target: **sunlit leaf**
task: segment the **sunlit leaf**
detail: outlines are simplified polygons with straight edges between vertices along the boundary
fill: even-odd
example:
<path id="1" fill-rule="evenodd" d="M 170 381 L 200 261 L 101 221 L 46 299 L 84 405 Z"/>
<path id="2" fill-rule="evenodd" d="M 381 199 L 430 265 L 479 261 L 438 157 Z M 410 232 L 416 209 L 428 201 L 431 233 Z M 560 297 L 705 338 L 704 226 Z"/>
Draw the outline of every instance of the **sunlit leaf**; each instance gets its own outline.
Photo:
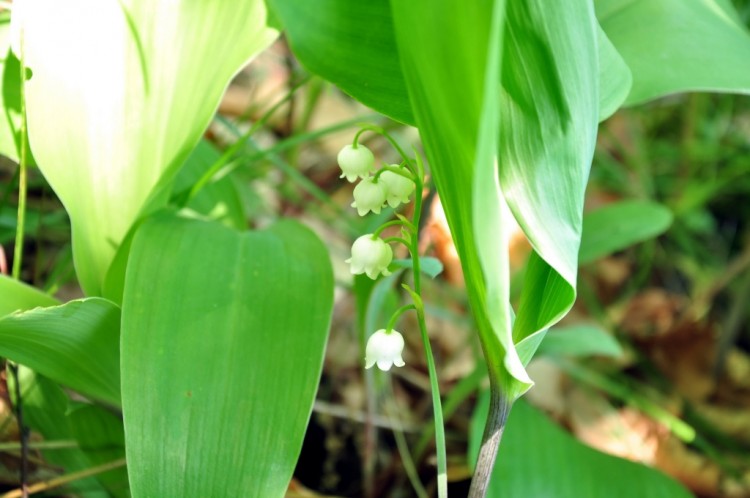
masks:
<path id="1" fill-rule="evenodd" d="M 626 248 L 634 244 L 648 240 L 664 233 L 671 225 L 673 217 L 669 209 L 658 203 L 649 201 L 629 200 L 610 204 L 586 214 L 583 223 L 583 236 L 579 256 L 579 263 L 584 264 Z"/>
<path id="2" fill-rule="evenodd" d="M 730 2 L 726 0 L 596 0 L 595 4 L 598 17 L 605 32 L 632 71 L 633 85 L 626 103 L 634 104 L 672 93 L 688 91 L 711 91 L 749 94 L 750 90 L 750 33 L 740 21 Z"/>
<path id="3" fill-rule="evenodd" d="M 506 427 L 487 495 L 488 498 L 523 497 L 546 498 L 627 498 L 687 498 L 693 496 L 677 482 L 655 470 L 633 462 L 607 455 L 582 444 L 524 401 L 520 400 L 513 407 Z M 483 432 L 483 424 L 489 405 L 489 397 L 486 392 L 481 398 L 472 422 L 470 438 L 470 458 L 476 459 Z"/>
<path id="4" fill-rule="evenodd" d="M 120 402 L 119 361 L 119 347 L 120 309 L 115 305 L 99 297 L 67 302 L 62 305 L 35 309 L 8 315 L 0 319 L 0 356 L 25 365 L 47 377 L 87 395 L 117 406 Z"/>
<path id="5" fill-rule="evenodd" d="M 161 215 L 142 224 L 133 241 L 123 300 L 122 365 L 122 392 L 130 477 L 134 496 L 182 497 L 215 495 L 217 489 L 225 496 L 283 496 L 295 466 L 319 381 L 333 298 L 333 277 L 327 250 L 312 233 L 294 222 L 281 222 L 264 231 L 238 233 L 219 224 Z"/>
<path id="6" fill-rule="evenodd" d="M 266 27 L 266 7 L 262 0 L 196 2 L 187 0 L 166 3 L 141 0 L 76 0 L 65 2 L 43 0 L 27 2 L 24 29 L 26 61 L 34 74 L 27 86 L 27 110 L 31 145 L 42 172 L 64 204 L 72 220 L 76 269 L 82 285 L 88 294 L 98 294 L 115 251 L 140 212 L 162 205 L 168 200 L 164 189 L 197 143 L 215 111 L 225 86 L 241 66 L 276 38 L 276 31 Z"/>

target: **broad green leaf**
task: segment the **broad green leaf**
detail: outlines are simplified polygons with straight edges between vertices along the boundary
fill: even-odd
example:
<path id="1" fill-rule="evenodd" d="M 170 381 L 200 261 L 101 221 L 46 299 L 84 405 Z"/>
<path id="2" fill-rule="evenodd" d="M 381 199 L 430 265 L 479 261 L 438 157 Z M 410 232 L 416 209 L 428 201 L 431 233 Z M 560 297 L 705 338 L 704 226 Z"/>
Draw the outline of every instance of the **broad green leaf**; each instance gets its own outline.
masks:
<path id="1" fill-rule="evenodd" d="M 658 471 L 639 464 L 602 453 L 582 444 L 524 401 L 520 400 L 514 406 L 509 418 L 500 448 L 487 495 L 488 498 L 523 497 L 546 498 L 688 498 L 693 496 L 680 484 Z M 489 396 L 485 391 L 472 419 L 470 442 L 470 458 L 476 459 L 483 432 L 483 425 L 489 405 Z"/>
<path id="2" fill-rule="evenodd" d="M 79 447 L 66 448 L 43 451 L 44 457 L 47 462 L 60 467 L 66 472 L 82 471 L 106 462 L 103 458 L 111 457 L 110 461 L 124 456 L 124 448 L 122 444 L 123 430 L 122 423 L 116 415 L 98 406 L 73 403 L 57 384 L 25 367 L 19 367 L 19 375 L 25 422 L 48 441 L 78 441 Z M 96 498 L 125 497 L 130 496 L 127 487 L 127 473 L 124 467 L 72 482 L 64 489 L 84 498 Z M 12 388 L 12 378 L 8 378 Z"/>
<path id="3" fill-rule="evenodd" d="M 497 49 L 496 30 L 490 30 L 491 4 L 429 6 L 420 2 L 392 1 L 400 54 L 417 120 L 431 167 L 463 265 L 472 306 L 490 367 L 506 378 L 509 397 L 517 396 L 531 385 L 521 365 L 527 362 L 541 339 L 543 331 L 566 313 L 574 299 L 584 191 L 594 147 L 599 113 L 598 85 L 597 26 L 590 3 L 581 0 L 550 5 L 533 2 L 508 1 L 502 48 L 502 64 L 493 71 L 488 46 Z M 504 199 L 538 254 L 536 264 L 530 265 L 511 340 L 506 309 L 508 271 L 502 255 L 507 250 L 500 233 Z M 498 137 L 493 140 L 493 121 L 499 123 Z M 522 349 L 520 359 L 513 343 Z"/>
<path id="4" fill-rule="evenodd" d="M 134 496 L 182 497 L 215 495 L 218 489 L 225 496 L 283 496 L 297 460 L 319 380 L 333 301 L 333 280 L 328 251 L 310 231 L 293 222 L 279 222 L 267 230 L 239 233 L 216 223 L 182 219 L 164 213 L 144 222 L 134 237 L 126 278 L 123 306 L 121 353 L 122 393 L 131 486 Z"/>
<path id="5" fill-rule="evenodd" d="M 67 302 L 61 305 L 10 314 L 0 319 L 0 356 L 25 365 L 45 376 L 84 394 L 116 406 L 120 404 L 119 357 L 119 345 L 120 311 L 117 306 L 101 298 L 89 298 Z"/>
<path id="6" fill-rule="evenodd" d="M 389 0 L 373 0 L 366 2 L 352 2 L 348 0 L 268 0 L 271 6 L 278 15 L 288 36 L 294 53 L 309 70 L 324 77 L 361 102 L 398 121 L 409 124 L 416 123 L 409 97 L 395 40 L 392 16 Z M 612 114 L 623 102 L 630 88 L 630 72 L 615 49 L 601 32 L 599 47 L 600 68 L 607 68 L 600 73 L 600 115 L 602 120 Z"/>
<path id="7" fill-rule="evenodd" d="M 623 355 L 623 349 L 611 334 L 593 325 L 580 324 L 566 327 L 556 327 L 548 332 L 539 346 L 537 354 L 552 356 L 572 356 L 576 357 L 593 355 L 600 356 L 617 357 Z"/>
<path id="8" fill-rule="evenodd" d="M 23 311 L 38 307 L 45 307 L 58 305 L 59 301 L 53 297 L 33 287 L 4 275 L 0 275 L 0 317 L 18 311 Z"/>
<path id="9" fill-rule="evenodd" d="M 610 204 L 586 214 L 583 221 L 583 234 L 578 261 L 582 264 L 590 262 L 640 242 L 648 240 L 664 233 L 672 225 L 673 216 L 669 209 L 659 203 L 648 201 L 630 200 Z"/>
<path id="10" fill-rule="evenodd" d="M 635 104 L 673 93 L 688 91 L 711 91 L 750 94 L 750 34 L 739 20 L 728 0 L 595 0 L 595 6 L 601 26 L 632 71 L 633 85 L 626 104 Z"/>
<path id="11" fill-rule="evenodd" d="M 195 146 L 214 113 L 226 85 L 239 68 L 272 41 L 278 33 L 266 26 L 266 8 L 263 0 L 233 0 L 155 2 L 144 0 L 74 0 L 66 3 L 53 0 L 24 1 L 26 6 L 24 28 L 26 61 L 33 74 L 26 87 L 28 124 L 31 146 L 41 170 L 65 206 L 72 223 L 76 267 L 81 284 L 88 294 L 98 294 L 116 249 L 138 216 L 167 202 L 165 192 L 174 175 Z"/>

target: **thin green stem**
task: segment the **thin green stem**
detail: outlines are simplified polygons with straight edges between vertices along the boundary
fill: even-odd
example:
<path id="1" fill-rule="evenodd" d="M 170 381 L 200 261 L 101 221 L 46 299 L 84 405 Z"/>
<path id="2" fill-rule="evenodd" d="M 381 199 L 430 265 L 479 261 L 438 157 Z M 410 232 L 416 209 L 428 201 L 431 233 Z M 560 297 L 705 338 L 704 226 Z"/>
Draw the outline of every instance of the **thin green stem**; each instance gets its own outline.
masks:
<path id="1" fill-rule="evenodd" d="M 407 247 L 407 248 L 410 247 L 410 242 L 403 238 L 399 237 L 390 237 L 385 239 L 384 238 L 384 242 L 389 243 L 400 243 Z"/>
<path id="2" fill-rule="evenodd" d="M 51 441 L 43 441 L 29 442 L 27 446 L 28 449 L 39 450 L 56 450 L 78 448 L 79 446 L 78 442 L 74 440 L 53 440 Z M 22 444 L 18 442 L 11 442 L 9 443 L 0 443 L 0 452 L 15 451 L 22 451 Z"/>
<path id="3" fill-rule="evenodd" d="M 410 250 L 413 268 L 414 292 L 412 296 L 414 298 L 420 332 L 427 362 L 431 389 L 435 430 L 437 465 L 438 474 L 437 478 L 439 498 L 447 498 L 447 462 L 444 424 L 438 377 L 426 325 L 423 303 L 421 299 L 421 276 L 418 233 L 412 234 Z M 420 222 L 422 207 L 423 175 L 416 178 L 416 189 L 413 225 L 418 227 Z M 419 155 L 416 159 L 419 163 Z"/>
<path id="4" fill-rule="evenodd" d="M 379 134 L 388 140 L 407 164 L 409 163 L 409 159 L 405 152 L 395 140 L 384 128 L 367 123 L 360 124 L 361 129 L 356 133 L 353 142 L 353 146 L 357 146 L 360 135 L 361 135 L 367 131 L 370 131 Z"/>
<path id="5" fill-rule="evenodd" d="M 402 314 L 406 312 L 411 310 L 415 310 L 416 308 L 414 304 L 409 304 L 411 305 L 406 305 L 401 307 L 394 312 L 389 321 L 385 330 L 389 334 L 393 329 L 397 321 Z"/>
<path id="6" fill-rule="evenodd" d="M 25 92 L 26 71 L 24 49 L 23 44 L 23 31 L 21 37 L 20 72 L 20 98 L 21 114 L 20 137 L 19 164 L 19 195 L 17 217 L 17 221 L 12 272 L 12 279 L 20 280 L 22 264 L 25 226 L 25 220 L 27 197 L 27 124 L 26 115 Z"/>
<path id="7" fill-rule="evenodd" d="M 394 226 L 399 226 L 406 227 L 413 235 L 416 231 L 415 226 L 407 220 L 399 219 L 397 220 L 393 220 L 383 224 L 373 233 L 373 238 L 377 237 L 387 228 Z M 410 243 L 406 243 L 407 247 L 410 247 Z"/>
<path id="8" fill-rule="evenodd" d="M 391 398 L 396 406 L 396 410 L 388 409 L 388 415 L 394 427 L 393 434 L 402 462 L 404 469 L 411 484 L 418 498 L 427 498 L 428 494 L 421 482 L 416 467 L 414 460 L 409 450 L 402 428 L 402 423 L 398 415 L 400 411 L 393 386 L 393 377 L 392 381 L 389 385 Z"/>
<path id="9" fill-rule="evenodd" d="M 385 165 L 378 170 L 373 179 L 376 183 L 379 178 L 384 172 L 388 171 L 408 179 L 415 183 L 414 175 L 410 171 L 405 171 L 403 167 L 399 166 Z"/>

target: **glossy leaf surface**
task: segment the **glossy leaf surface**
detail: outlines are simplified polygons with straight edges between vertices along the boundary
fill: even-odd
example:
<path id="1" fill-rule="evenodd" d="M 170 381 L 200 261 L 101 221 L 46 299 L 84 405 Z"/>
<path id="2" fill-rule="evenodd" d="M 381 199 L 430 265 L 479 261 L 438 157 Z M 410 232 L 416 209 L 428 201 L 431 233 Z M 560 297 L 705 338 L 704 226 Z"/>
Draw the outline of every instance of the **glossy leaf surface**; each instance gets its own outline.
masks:
<path id="1" fill-rule="evenodd" d="M 123 302 L 122 363 L 123 405 L 131 486 L 134 496 L 182 497 L 187 496 L 214 496 L 218 489 L 225 496 L 283 496 L 294 469 L 319 380 L 332 307 L 333 277 L 327 250 L 310 231 L 293 222 L 281 222 L 264 231 L 240 233 L 216 223 L 182 219 L 165 213 L 145 222 L 134 237 L 127 274 Z"/>
<path id="2" fill-rule="evenodd" d="M 72 223 L 76 268 L 80 282 L 88 294 L 99 294 L 105 275 L 118 246 L 140 213 L 167 202 L 163 191 L 207 127 L 227 83 L 243 64 L 274 40 L 277 31 L 266 27 L 266 7 L 262 0 L 196 2 L 187 0 L 166 3 L 143 0 L 76 0 L 69 2 L 26 0 L 26 61 L 33 74 L 27 85 L 27 112 L 31 146 L 42 172 L 64 204 Z"/>

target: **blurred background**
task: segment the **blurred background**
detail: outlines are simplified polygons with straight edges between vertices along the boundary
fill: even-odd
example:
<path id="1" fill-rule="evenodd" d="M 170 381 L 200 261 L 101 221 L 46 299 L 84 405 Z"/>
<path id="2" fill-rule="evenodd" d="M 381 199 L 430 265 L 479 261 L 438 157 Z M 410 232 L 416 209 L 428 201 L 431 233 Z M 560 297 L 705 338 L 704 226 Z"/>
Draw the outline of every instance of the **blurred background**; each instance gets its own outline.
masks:
<path id="1" fill-rule="evenodd" d="M 622 109 L 602 124 L 587 193 L 587 211 L 576 307 L 551 333 L 528 370 L 537 384 L 525 398 L 585 445 L 662 470 L 702 497 L 750 497 L 750 160 L 750 99 L 746 96 L 691 94 L 672 96 L 638 108 Z M 253 134 L 223 172 L 234 184 L 251 227 L 262 227 L 278 217 L 295 217 L 314 229 L 329 246 L 337 281 L 335 313 L 320 388 L 289 496 L 433 496 L 435 487 L 431 407 L 427 369 L 416 325 L 406 316 L 399 327 L 406 339 L 405 367 L 386 373 L 363 370 L 363 346 L 366 335 L 381 327 L 398 304 L 397 279 L 375 286 L 365 278 L 352 278 L 346 263 L 353 238 L 371 231 L 394 213 L 360 218 L 350 206 L 352 185 L 340 179 L 335 157 L 364 121 L 385 127 L 407 150 L 420 145 L 418 132 L 373 113 L 297 64 L 283 38 L 235 77 L 206 136 L 219 152 L 232 145 L 259 119 L 267 120 L 261 130 Z M 421 237 L 424 254 L 441 262 L 443 272 L 425 282 L 424 295 L 444 401 L 451 496 L 465 496 L 471 474 L 468 450 L 482 430 L 476 408 L 486 384 L 480 349 L 463 287 L 461 269 L 436 191 L 428 190 Z M 31 170 L 23 280 L 67 300 L 83 296 L 75 281 L 67 215 L 38 170 Z M 15 164 L 0 157 L 0 272 L 9 273 L 16 222 L 17 171 Z M 518 228 L 509 248 L 514 275 L 513 295 L 517 297 L 530 247 Z M 5 383 L 0 384 L 0 436 L 6 443 L 19 438 Z M 393 150 L 382 138 L 366 133 L 364 140 L 379 162 L 398 162 Z M 0 483 L 17 484 L 18 454 L 0 452 Z M 42 477 L 56 474 L 37 451 L 30 454 L 33 471 Z M 746 23 L 750 22 L 750 1 L 734 2 Z M 266 111 L 291 93 L 288 101 L 269 116 Z"/>

